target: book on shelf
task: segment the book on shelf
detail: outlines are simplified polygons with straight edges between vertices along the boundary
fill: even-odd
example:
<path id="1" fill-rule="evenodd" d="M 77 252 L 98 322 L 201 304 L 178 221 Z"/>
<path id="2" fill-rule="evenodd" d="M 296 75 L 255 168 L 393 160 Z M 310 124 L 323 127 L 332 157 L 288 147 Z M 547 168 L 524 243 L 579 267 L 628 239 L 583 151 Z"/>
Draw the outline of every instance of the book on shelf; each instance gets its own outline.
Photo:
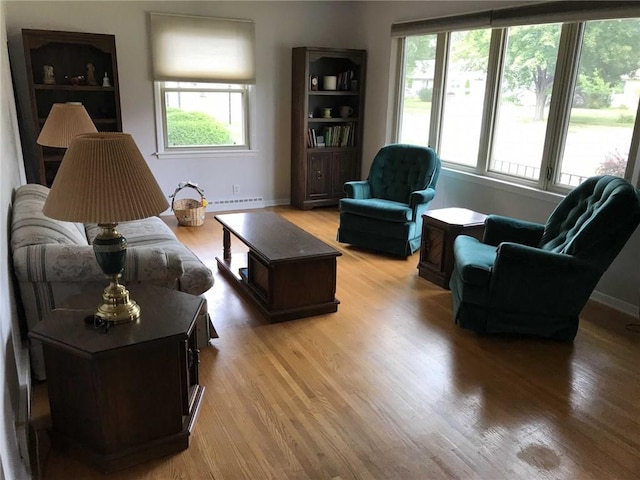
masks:
<path id="1" fill-rule="evenodd" d="M 337 147 L 353 147 L 355 144 L 355 139 L 354 137 L 355 131 L 351 124 L 347 124 L 343 125 L 338 125 L 324 128 L 321 132 L 316 132 L 316 128 L 308 128 L 306 143 L 308 148 Z"/>
<path id="2" fill-rule="evenodd" d="M 337 76 L 337 89 L 340 90 L 346 91 L 351 89 L 352 82 L 355 76 L 355 72 L 352 70 L 346 70 L 348 71 L 340 72 Z"/>
<path id="3" fill-rule="evenodd" d="M 310 148 L 317 148 L 318 144 L 318 138 L 316 133 L 315 128 L 308 128 L 307 131 L 307 147 Z"/>
<path id="4" fill-rule="evenodd" d="M 327 147 L 349 147 L 354 146 L 353 129 L 350 123 L 343 125 L 339 125 L 325 128 L 323 132 L 324 140 Z"/>

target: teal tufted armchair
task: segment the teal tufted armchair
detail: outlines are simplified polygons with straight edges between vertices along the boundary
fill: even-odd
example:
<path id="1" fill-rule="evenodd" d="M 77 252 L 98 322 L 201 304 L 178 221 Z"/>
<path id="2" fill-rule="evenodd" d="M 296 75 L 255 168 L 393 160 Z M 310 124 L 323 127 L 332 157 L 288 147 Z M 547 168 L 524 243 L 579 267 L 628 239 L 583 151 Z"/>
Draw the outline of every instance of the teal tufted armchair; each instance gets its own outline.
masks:
<path id="1" fill-rule="evenodd" d="M 339 242 L 351 244 L 358 247 L 384 252 L 403 257 L 409 256 L 419 248 L 422 229 L 422 215 L 435 195 L 435 188 L 440 170 L 440 160 L 434 151 L 427 147 L 404 144 L 391 144 L 382 148 L 374 157 L 367 180 L 347 182 L 344 187 L 347 197 L 340 200 L 340 223 L 337 236 Z"/>
<path id="2" fill-rule="evenodd" d="M 518 333 L 570 341 L 574 339 L 578 328 L 579 315 L 602 275 L 624 246 L 640 222 L 640 193 L 630 184 L 621 178 L 612 176 L 597 176 L 588 179 L 569 193 L 558 205 L 544 225 L 491 214 L 486 221 L 483 242 L 462 234 L 454 242 L 454 270 L 450 282 L 455 320 L 459 326 L 481 333 Z"/>

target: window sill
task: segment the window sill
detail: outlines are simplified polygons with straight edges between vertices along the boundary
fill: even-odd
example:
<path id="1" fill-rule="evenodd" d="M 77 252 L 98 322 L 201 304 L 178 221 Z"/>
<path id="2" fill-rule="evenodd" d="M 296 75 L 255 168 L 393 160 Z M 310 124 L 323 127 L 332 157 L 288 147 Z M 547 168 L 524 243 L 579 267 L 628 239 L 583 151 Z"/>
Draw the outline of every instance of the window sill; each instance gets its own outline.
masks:
<path id="1" fill-rule="evenodd" d="M 240 149 L 231 149 L 229 150 L 203 151 L 195 151 L 155 152 L 152 155 L 159 159 L 206 159 L 225 158 L 241 156 L 242 157 L 254 157 L 258 155 L 258 150 Z"/>

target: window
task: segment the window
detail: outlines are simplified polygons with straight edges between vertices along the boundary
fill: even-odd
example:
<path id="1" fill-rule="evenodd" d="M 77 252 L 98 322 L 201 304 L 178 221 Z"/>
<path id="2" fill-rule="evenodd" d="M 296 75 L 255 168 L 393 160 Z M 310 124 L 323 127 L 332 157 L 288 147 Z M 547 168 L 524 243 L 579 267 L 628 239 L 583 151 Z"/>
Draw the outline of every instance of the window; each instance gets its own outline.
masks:
<path id="1" fill-rule="evenodd" d="M 496 112 L 493 142 L 489 170 L 527 179 L 537 181 L 540 176 L 551 96 L 560 36 L 561 25 L 556 24 L 512 27 L 507 29 L 504 68 L 499 82 L 500 90 Z"/>
<path id="2" fill-rule="evenodd" d="M 404 68 L 398 83 L 397 141 L 430 145 L 437 150 L 445 166 L 557 192 L 566 192 L 592 175 L 611 174 L 630 179 L 640 142 L 640 120 L 637 115 L 640 99 L 640 6 L 629 3 L 616 6 L 597 3 L 551 2 L 457 16 L 393 24 L 391 33 L 400 43 Z M 417 95 L 416 84 L 430 86 L 429 97 Z"/>
<path id="3" fill-rule="evenodd" d="M 247 132 L 247 105 L 248 89 L 247 85 L 179 82 L 158 82 L 159 94 L 163 118 L 162 133 L 165 150 L 178 149 L 209 149 L 217 147 L 248 149 Z"/>
<path id="4" fill-rule="evenodd" d="M 564 150 L 557 180 L 560 184 L 573 186 L 578 184 L 586 177 L 599 174 L 609 174 L 624 176 L 629 156 L 634 125 L 638 120 L 636 116 L 640 94 L 640 19 L 594 21 L 585 23 L 576 83 L 573 91 L 570 117 Z"/>
<path id="5" fill-rule="evenodd" d="M 435 73 L 436 35 L 427 35 L 425 36 L 415 36 L 407 38 L 405 49 L 405 59 L 404 63 L 405 79 L 402 103 L 402 122 L 400 128 L 401 134 L 400 138 L 401 142 L 427 146 L 429 139 L 429 133 L 432 99 Z"/>
<path id="6" fill-rule="evenodd" d="M 450 162 L 475 166 L 478 154 L 489 51 L 490 30 L 485 29 L 452 33 L 450 37 L 446 79 L 444 92 L 442 121 L 439 150 L 439 154 Z"/>
<path id="7" fill-rule="evenodd" d="M 243 150 L 251 148 L 249 125 L 252 86 L 255 82 L 254 53 L 254 23 L 249 21 L 151 13 L 150 17 L 156 115 L 158 154 L 227 151 L 236 149 Z"/>

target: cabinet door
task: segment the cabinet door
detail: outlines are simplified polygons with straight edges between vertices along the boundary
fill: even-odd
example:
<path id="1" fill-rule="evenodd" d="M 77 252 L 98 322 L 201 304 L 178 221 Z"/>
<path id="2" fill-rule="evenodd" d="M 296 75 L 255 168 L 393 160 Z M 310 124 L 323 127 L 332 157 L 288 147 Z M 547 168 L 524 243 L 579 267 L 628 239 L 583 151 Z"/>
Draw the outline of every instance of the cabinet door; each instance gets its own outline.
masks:
<path id="1" fill-rule="evenodd" d="M 329 197 L 331 191 L 330 187 L 331 183 L 331 153 L 326 152 L 320 153 L 312 153 L 308 155 L 307 186 L 308 199 L 320 199 Z"/>
<path id="2" fill-rule="evenodd" d="M 332 185 L 332 195 L 335 196 L 340 197 L 344 196 L 344 183 L 359 178 L 357 170 L 357 156 L 355 152 L 335 152 L 333 155 L 332 176 L 333 174 Z"/>
<path id="3" fill-rule="evenodd" d="M 188 339 L 180 342 L 180 360 L 181 382 L 182 414 L 186 416 L 193 414 L 193 409 L 199 385 L 198 371 L 198 367 L 200 359 L 200 351 L 197 347 L 197 329 L 193 327 Z"/>

